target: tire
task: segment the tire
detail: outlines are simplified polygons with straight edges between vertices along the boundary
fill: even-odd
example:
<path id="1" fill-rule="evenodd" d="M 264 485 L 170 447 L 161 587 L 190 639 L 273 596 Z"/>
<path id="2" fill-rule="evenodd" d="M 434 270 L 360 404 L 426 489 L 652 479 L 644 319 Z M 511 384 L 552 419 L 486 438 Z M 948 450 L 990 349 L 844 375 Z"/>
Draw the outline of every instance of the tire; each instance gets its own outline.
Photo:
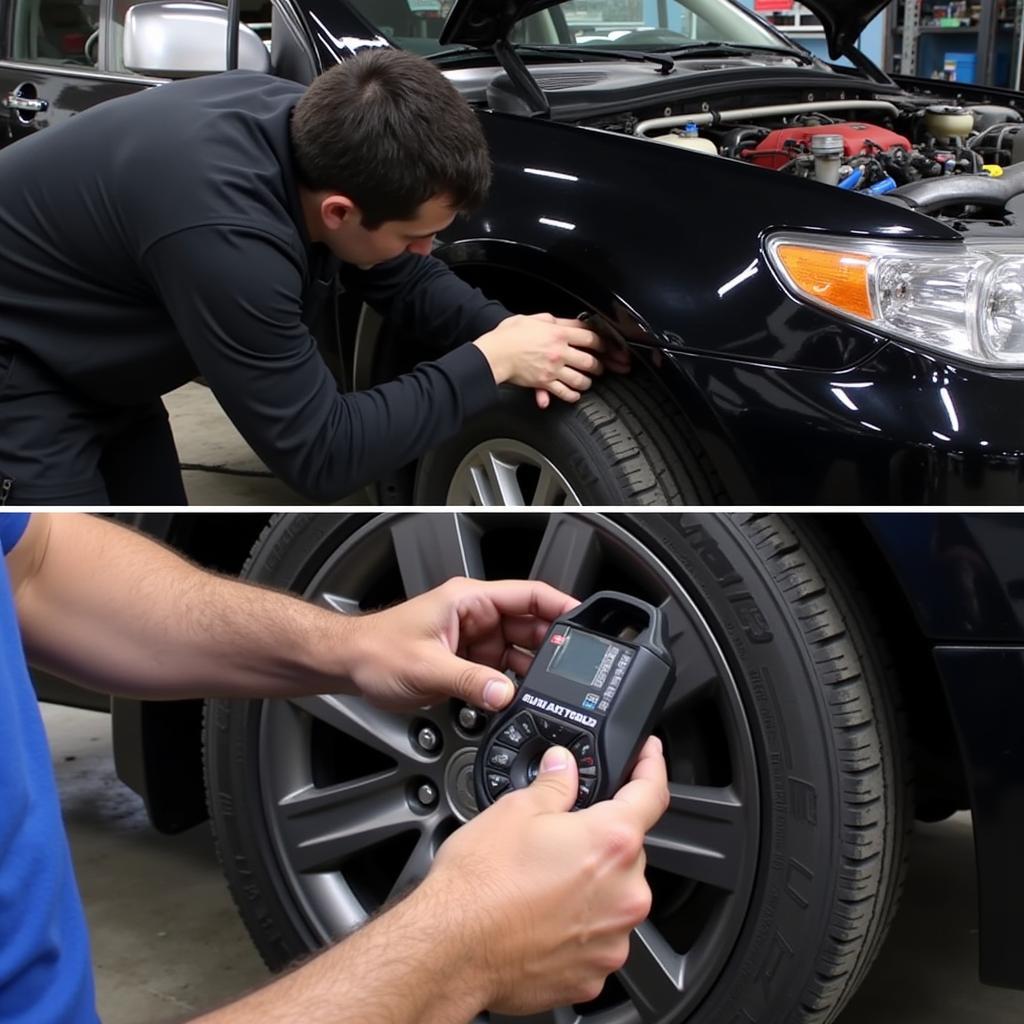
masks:
<path id="1" fill-rule="evenodd" d="M 901 717 L 883 643 L 838 557 L 816 541 L 813 521 L 768 515 L 529 513 L 287 515 L 272 521 L 253 550 L 244 574 L 340 609 L 367 609 L 402 598 L 456 574 L 535 575 L 580 596 L 600 587 L 620 587 L 666 608 L 677 664 L 685 667 L 656 730 L 664 741 L 673 792 L 672 808 L 648 837 L 648 876 L 655 900 L 629 961 L 595 1002 L 576 1008 L 580 1024 L 823 1024 L 834 1019 L 856 989 L 882 944 L 902 887 L 911 806 Z M 437 846 L 459 823 L 457 778 L 474 746 L 454 703 L 410 717 L 371 713 L 356 700 L 343 712 L 327 697 L 320 703 L 210 701 L 205 730 L 207 784 L 214 834 L 232 893 L 255 943 L 268 965 L 277 970 L 359 924 L 395 891 L 424 873 Z M 394 768 L 407 796 L 409 834 L 401 838 L 393 807 L 375 816 L 353 802 L 366 824 L 339 810 L 313 831 L 326 844 L 312 871 L 310 826 L 296 830 L 295 793 L 320 799 L 379 782 L 386 767 L 366 742 L 388 735 L 392 752 L 412 742 L 426 724 L 440 740 L 434 754 L 416 750 L 410 775 Z M 418 803 L 416 772 L 433 781 L 440 796 L 433 810 Z M 531 1018 L 537 1024 L 564 1019 L 552 1013 Z"/>
<path id="2" fill-rule="evenodd" d="M 686 432 L 670 400 L 638 370 L 627 376 L 608 375 L 572 405 L 553 400 L 550 408 L 542 412 L 536 408 L 532 392 L 519 388 L 503 388 L 499 404 L 473 418 L 459 435 L 424 455 L 416 472 L 414 502 L 423 505 L 670 505 L 722 503 L 723 491 L 712 468 Z M 501 471 L 508 482 L 495 480 L 494 462 L 517 468 Z M 477 465 L 471 481 L 470 464 Z"/>

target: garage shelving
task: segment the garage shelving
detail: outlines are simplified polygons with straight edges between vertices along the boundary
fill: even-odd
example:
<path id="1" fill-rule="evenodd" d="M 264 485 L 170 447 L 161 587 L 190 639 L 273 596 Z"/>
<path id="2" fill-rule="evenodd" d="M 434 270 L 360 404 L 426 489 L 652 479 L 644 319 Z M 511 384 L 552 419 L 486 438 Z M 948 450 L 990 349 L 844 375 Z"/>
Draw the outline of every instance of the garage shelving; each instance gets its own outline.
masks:
<path id="1" fill-rule="evenodd" d="M 899 4 L 894 4 L 890 14 L 895 16 L 890 27 L 890 68 L 896 73 L 935 78 L 952 77 L 956 80 L 1016 89 L 1020 88 L 1022 28 L 1024 24 L 1024 0 L 984 0 L 980 3 L 931 0 L 904 0 Z M 960 55 L 953 71 L 947 58 L 952 55 Z"/>

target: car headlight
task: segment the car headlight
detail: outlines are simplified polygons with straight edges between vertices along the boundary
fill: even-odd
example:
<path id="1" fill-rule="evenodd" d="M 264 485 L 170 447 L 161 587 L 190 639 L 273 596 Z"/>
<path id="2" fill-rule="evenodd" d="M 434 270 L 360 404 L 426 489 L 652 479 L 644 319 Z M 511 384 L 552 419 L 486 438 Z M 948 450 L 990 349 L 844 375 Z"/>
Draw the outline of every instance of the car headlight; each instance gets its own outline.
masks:
<path id="1" fill-rule="evenodd" d="M 767 253 L 772 266 L 794 296 L 873 329 L 955 357 L 989 366 L 1024 367 L 1024 243 L 989 242 L 932 243 L 868 240 L 777 233 L 767 240 Z"/>

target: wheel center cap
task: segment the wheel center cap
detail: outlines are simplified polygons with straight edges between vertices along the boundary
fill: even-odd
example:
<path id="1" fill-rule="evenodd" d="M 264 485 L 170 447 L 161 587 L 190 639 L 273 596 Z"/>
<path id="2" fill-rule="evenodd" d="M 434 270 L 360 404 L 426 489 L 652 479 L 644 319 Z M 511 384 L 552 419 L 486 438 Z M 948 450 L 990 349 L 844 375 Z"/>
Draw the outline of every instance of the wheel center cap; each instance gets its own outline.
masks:
<path id="1" fill-rule="evenodd" d="M 473 777 L 474 765 L 477 751 L 476 747 L 466 747 L 459 750 L 452 756 L 445 770 L 445 788 L 447 799 L 455 814 L 461 821 L 466 822 L 476 815 L 479 810 L 476 799 Z"/>

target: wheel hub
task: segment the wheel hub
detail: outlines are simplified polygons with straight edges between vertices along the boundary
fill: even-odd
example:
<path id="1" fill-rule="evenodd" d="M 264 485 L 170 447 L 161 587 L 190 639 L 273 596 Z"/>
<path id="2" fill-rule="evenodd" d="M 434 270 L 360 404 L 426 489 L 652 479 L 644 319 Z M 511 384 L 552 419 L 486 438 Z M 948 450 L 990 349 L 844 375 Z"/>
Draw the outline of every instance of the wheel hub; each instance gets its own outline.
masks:
<path id="1" fill-rule="evenodd" d="M 464 823 L 479 813 L 474 789 L 473 772 L 477 748 L 469 747 L 458 750 L 451 758 L 446 768 L 444 782 L 447 799 L 457 817 Z"/>

